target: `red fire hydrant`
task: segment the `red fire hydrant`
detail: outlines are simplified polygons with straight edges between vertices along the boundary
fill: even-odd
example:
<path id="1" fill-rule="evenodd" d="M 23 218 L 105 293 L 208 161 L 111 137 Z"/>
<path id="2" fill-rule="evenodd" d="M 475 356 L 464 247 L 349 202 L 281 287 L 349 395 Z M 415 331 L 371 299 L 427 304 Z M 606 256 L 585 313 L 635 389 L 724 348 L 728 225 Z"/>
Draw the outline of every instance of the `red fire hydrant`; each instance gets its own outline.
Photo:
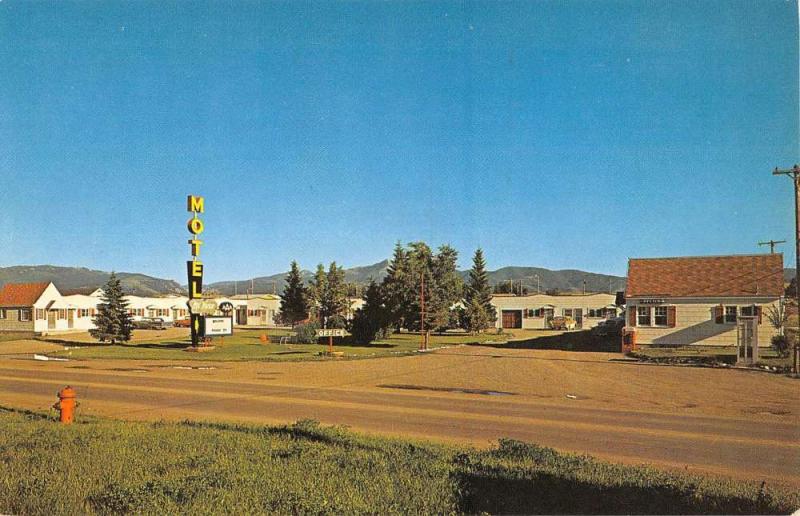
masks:
<path id="1" fill-rule="evenodd" d="M 60 417 L 59 419 L 62 424 L 71 424 L 74 419 L 74 413 L 75 409 L 78 405 L 76 398 L 76 391 L 71 386 L 67 386 L 58 392 L 59 401 L 54 404 L 53 408 L 60 411 Z"/>

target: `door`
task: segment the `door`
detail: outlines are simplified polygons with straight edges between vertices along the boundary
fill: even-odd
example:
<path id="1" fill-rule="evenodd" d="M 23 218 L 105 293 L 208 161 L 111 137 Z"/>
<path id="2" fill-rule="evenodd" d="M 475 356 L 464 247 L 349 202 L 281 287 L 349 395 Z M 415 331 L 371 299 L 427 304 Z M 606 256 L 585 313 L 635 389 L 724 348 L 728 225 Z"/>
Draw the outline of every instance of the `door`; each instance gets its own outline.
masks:
<path id="1" fill-rule="evenodd" d="M 237 324 L 240 325 L 246 325 L 247 323 L 247 308 L 239 308 L 236 310 L 237 320 Z"/>
<path id="2" fill-rule="evenodd" d="M 576 322 L 576 328 L 578 329 L 582 328 L 583 317 L 583 313 L 582 308 L 577 308 L 573 309 L 573 317 Z"/>
<path id="3" fill-rule="evenodd" d="M 69 309 L 67 310 L 68 318 L 68 328 L 70 329 L 74 328 L 75 309 Z"/>
<path id="4" fill-rule="evenodd" d="M 48 310 L 47 320 L 48 322 L 48 329 L 55 329 L 56 325 L 57 310 Z"/>
<path id="5" fill-rule="evenodd" d="M 502 327 L 508 329 L 521 328 L 522 318 L 521 310 L 502 310 Z"/>

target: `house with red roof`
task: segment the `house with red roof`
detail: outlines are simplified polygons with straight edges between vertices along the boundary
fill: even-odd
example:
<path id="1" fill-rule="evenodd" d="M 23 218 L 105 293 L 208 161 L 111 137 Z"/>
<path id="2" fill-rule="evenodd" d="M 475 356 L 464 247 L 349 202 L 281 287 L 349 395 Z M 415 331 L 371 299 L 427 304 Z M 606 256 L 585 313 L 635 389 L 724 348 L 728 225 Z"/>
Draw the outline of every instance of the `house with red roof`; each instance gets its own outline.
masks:
<path id="1" fill-rule="evenodd" d="M 50 326 L 53 330 L 57 327 L 67 329 L 68 323 L 68 315 L 61 294 L 52 282 L 43 282 L 39 283 L 6 283 L 0 291 L 0 331 L 33 331 L 39 333 L 45 333 Z"/>
<path id="2" fill-rule="evenodd" d="M 626 330 L 635 332 L 637 343 L 669 346 L 696 345 L 733 346 L 737 344 L 737 324 L 741 318 L 756 318 L 758 331 L 758 341 L 768 346 L 771 338 L 777 331 L 769 322 L 767 314 L 782 305 L 784 292 L 783 273 L 783 254 L 770 254 L 656 258 L 633 258 L 629 260 L 626 293 Z"/>

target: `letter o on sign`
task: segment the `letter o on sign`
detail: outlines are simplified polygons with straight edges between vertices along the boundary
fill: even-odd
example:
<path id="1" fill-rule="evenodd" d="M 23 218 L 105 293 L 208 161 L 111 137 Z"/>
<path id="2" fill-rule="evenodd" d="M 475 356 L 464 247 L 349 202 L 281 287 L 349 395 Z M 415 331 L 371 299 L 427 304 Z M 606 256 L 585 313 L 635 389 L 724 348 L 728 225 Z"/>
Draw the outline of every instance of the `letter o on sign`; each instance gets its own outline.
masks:
<path id="1" fill-rule="evenodd" d="M 204 229 L 204 226 L 202 220 L 198 218 L 191 218 L 187 224 L 188 230 L 192 233 L 196 235 L 202 233 Z"/>

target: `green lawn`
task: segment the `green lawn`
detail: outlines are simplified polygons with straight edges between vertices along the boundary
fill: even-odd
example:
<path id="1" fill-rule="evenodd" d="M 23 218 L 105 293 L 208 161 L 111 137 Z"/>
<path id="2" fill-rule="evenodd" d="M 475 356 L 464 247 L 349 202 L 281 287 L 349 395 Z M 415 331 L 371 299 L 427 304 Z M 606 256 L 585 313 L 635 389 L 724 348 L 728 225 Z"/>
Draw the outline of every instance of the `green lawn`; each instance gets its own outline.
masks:
<path id="1" fill-rule="evenodd" d="M 172 423 L 135 423 L 80 417 L 74 426 L 59 425 L 42 414 L 0 408 L 0 513 L 9 514 L 341 514 L 575 513 L 614 514 L 685 514 L 708 513 L 741 514 L 789 514 L 800 505 L 800 497 L 786 488 L 764 484 L 666 472 L 644 467 L 622 466 L 511 440 L 503 440 L 488 450 L 430 444 L 417 441 L 371 437 L 306 421 L 287 426 L 232 425 L 194 422 Z"/>
<path id="2" fill-rule="evenodd" d="M 236 329 L 233 336 L 213 340 L 214 350 L 202 352 L 190 352 L 184 351 L 190 344 L 188 339 L 174 340 L 176 339 L 110 345 L 97 343 L 77 344 L 78 348 L 48 353 L 52 356 L 79 359 L 99 359 L 185 360 L 189 359 L 217 361 L 274 360 L 298 360 L 323 359 L 320 353 L 328 350 L 327 340 L 320 344 L 279 344 L 280 337 L 287 334 L 288 330 L 240 330 Z M 334 339 L 334 351 L 342 352 L 346 358 L 361 358 L 412 353 L 419 348 L 420 338 L 419 334 L 410 334 L 402 333 L 365 345 L 354 344 L 349 337 Z M 474 336 L 459 334 L 431 335 L 430 348 L 467 343 L 477 343 L 486 341 L 506 339 L 508 335 L 501 336 L 489 334 Z M 265 344 L 260 341 L 260 336 L 266 332 L 271 342 Z"/>

